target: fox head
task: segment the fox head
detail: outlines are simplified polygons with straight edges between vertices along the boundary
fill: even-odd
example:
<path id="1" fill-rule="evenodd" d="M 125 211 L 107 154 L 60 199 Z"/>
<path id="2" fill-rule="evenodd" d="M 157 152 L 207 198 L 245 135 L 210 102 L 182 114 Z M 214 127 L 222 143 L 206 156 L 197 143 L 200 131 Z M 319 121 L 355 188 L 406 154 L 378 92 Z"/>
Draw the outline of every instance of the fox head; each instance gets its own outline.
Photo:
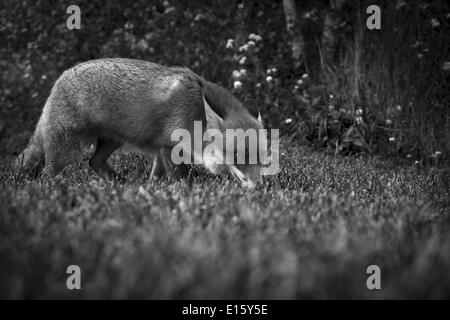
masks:
<path id="1" fill-rule="evenodd" d="M 210 100 L 205 97 L 203 98 L 206 120 L 206 125 L 205 140 L 215 142 L 204 148 L 203 154 L 203 164 L 209 171 L 215 174 L 227 173 L 237 179 L 244 187 L 253 188 L 259 183 L 263 182 L 261 172 L 262 166 L 260 155 L 260 147 L 267 147 L 267 137 L 259 131 L 264 129 L 260 113 L 257 107 L 251 108 L 244 107 L 236 98 L 227 96 L 228 105 L 219 106 L 215 104 L 215 108 L 211 106 Z"/>

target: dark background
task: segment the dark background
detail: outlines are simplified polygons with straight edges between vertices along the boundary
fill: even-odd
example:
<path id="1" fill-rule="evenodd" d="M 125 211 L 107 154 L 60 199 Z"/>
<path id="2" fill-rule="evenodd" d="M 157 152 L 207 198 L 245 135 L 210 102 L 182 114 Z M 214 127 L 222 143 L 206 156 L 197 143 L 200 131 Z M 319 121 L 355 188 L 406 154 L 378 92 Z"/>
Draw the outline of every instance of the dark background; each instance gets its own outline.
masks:
<path id="1" fill-rule="evenodd" d="M 212 81 L 233 89 L 232 71 L 246 68 L 242 89 L 232 91 L 246 103 L 257 103 L 269 125 L 298 140 L 341 153 L 368 152 L 400 157 L 409 162 L 433 163 L 448 156 L 450 123 L 449 70 L 444 64 L 450 60 L 449 7 L 446 1 L 377 1 L 381 9 L 381 30 L 367 30 L 366 25 L 368 1 L 340 1 L 341 7 L 336 8 L 335 1 L 297 1 L 297 11 L 304 47 L 300 61 L 294 61 L 291 55 L 291 35 L 287 30 L 282 1 L 206 1 L 76 1 L 81 10 L 81 30 L 67 30 L 66 25 L 68 1 L 27 1 L 3 0 L 0 5 L 0 116 L 1 152 L 8 154 L 20 151 L 31 133 L 52 85 L 62 71 L 79 62 L 100 57 L 125 57 L 149 60 L 167 65 L 184 65 Z M 247 51 L 238 51 L 246 43 L 251 32 L 260 35 L 263 39 Z M 267 70 L 277 68 L 273 82 L 266 82 Z M 295 85 L 305 72 L 310 77 L 295 91 Z M 233 48 L 226 48 L 227 39 L 235 39 Z M 325 32 L 332 37 L 332 43 L 323 38 Z M 243 66 L 238 62 L 244 55 L 248 58 Z"/>

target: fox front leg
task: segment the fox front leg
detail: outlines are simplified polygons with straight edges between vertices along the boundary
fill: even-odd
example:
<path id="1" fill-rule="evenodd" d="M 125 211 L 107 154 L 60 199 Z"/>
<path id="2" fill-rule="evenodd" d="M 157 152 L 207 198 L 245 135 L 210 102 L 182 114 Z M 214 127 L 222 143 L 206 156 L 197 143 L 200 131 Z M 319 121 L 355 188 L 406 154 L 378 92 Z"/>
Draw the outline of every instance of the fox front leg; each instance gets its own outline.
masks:
<path id="1" fill-rule="evenodd" d="M 169 149 L 161 148 L 157 155 L 155 157 L 152 170 L 151 177 L 162 177 L 164 176 L 170 179 L 177 180 L 186 180 L 190 187 L 192 183 L 192 179 L 190 175 L 190 168 L 185 164 L 174 164 L 171 159 L 171 150 Z"/>
<path id="2" fill-rule="evenodd" d="M 152 166 L 152 170 L 150 176 L 150 178 L 160 178 L 164 177 L 166 173 L 165 172 L 164 164 L 159 151 L 155 154 Z"/>
<path id="3" fill-rule="evenodd" d="M 107 160 L 112 153 L 122 145 L 122 144 L 112 139 L 100 138 L 97 141 L 96 149 L 94 153 L 89 162 L 90 167 L 100 176 L 112 180 L 117 179 L 122 180 L 114 170 L 108 165 Z"/>

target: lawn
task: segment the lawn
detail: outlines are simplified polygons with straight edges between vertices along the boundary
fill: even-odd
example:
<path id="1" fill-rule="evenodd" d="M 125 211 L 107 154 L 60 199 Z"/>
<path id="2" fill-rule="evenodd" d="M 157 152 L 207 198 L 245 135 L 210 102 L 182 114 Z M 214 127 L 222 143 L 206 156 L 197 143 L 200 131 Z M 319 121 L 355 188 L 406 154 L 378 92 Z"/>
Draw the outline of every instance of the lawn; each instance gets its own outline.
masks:
<path id="1" fill-rule="evenodd" d="M 440 167 L 424 168 L 371 157 L 350 157 L 334 156 L 285 142 L 282 147 L 281 172 L 267 180 L 264 186 L 252 191 L 244 190 L 226 177 L 216 177 L 200 172 L 191 188 L 180 182 L 148 181 L 149 164 L 140 156 L 120 152 L 113 157 L 111 164 L 129 178 L 127 184 L 114 184 L 99 180 L 83 163 L 66 168 L 63 175 L 52 180 L 28 180 L 18 174 L 11 173 L 6 163 L 0 167 L 0 298 L 191 298 L 207 299 L 222 298 L 269 298 L 282 299 L 311 298 L 450 298 L 450 178 L 448 169 Z M 66 285 L 66 267 L 74 264 L 81 267 L 81 290 L 67 290 Z M 381 270 L 381 290 L 368 290 L 366 285 L 368 265 L 378 265 Z"/>

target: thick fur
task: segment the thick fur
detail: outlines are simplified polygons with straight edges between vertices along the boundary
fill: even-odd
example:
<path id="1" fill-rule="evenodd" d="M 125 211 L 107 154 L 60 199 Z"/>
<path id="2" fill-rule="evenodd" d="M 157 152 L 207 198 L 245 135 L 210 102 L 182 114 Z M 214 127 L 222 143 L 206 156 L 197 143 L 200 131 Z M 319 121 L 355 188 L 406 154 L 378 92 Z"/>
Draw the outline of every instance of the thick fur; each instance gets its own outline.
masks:
<path id="1" fill-rule="evenodd" d="M 185 168 L 170 169 L 167 164 L 167 152 L 174 144 L 171 140 L 172 130 L 183 128 L 193 132 L 194 121 L 202 121 L 207 126 L 203 96 L 222 121 L 226 128 L 237 128 L 260 127 L 254 116 L 228 91 L 207 81 L 186 68 L 171 68 L 140 60 L 124 59 L 117 58 L 93 60 L 79 64 L 64 72 L 56 82 L 45 105 L 33 136 L 27 147 L 18 158 L 19 165 L 26 170 L 37 171 L 45 165 L 44 173 L 53 176 L 61 170 L 80 153 L 80 143 L 84 141 L 96 142 L 96 150 L 90 161 L 90 165 L 97 173 L 111 177 L 114 173 L 105 161 L 118 148 L 126 143 L 143 150 L 156 151 L 153 174 L 157 176 L 180 171 L 185 176 Z"/>

